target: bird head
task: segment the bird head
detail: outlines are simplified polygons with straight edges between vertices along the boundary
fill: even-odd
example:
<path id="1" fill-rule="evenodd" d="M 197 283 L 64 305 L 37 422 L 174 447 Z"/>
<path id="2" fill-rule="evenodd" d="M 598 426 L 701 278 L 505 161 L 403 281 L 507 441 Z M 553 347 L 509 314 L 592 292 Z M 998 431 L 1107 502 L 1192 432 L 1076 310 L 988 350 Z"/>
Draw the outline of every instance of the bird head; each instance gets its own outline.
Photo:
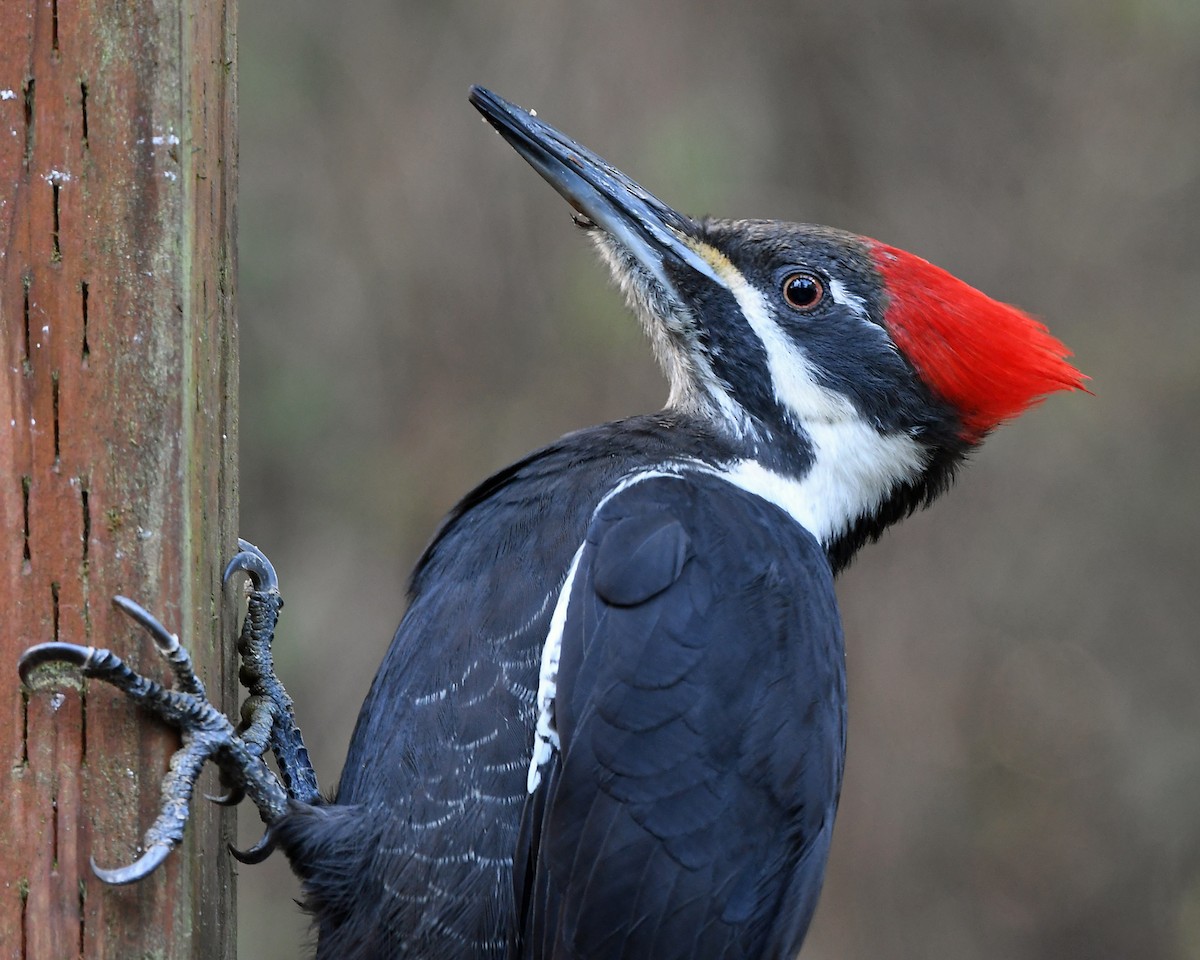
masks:
<path id="1" fill-rule="evenodd" d="M 1057 390 L 1081 389 L 1085 378 L 1065 359 L 1070 353 L 1041 322 L 1015 307 L 1000 303 L 923 259 L 869 238 L 821 226 L 762 220 L 693 219 L 672 209 L 597 155 L 521 108 L 477 86 L 470 100 L 509 143 L 572 205 L 644 326 L 670 384 L 669 409 L 704 421 L 740 453 L 729 467 L 741 483 L 776 499 L 823 541 L 838 566 L 863 542 L 945 489 L 964 455 L 994 429 Z"/>

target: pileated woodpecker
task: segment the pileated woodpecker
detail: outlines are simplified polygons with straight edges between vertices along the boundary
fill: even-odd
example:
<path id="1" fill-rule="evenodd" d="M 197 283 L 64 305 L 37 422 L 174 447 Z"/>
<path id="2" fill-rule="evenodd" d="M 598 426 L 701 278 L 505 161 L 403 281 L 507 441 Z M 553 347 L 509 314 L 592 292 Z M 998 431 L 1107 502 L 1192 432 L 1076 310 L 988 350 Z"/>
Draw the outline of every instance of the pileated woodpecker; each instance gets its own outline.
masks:
<path id="1" fill-rule="evenodd" d="M 860 546 L 946 489 L 963 457 L 994 428 L 1054 391 L 1083 386 L 1065 348 L 1033 317 L 989 298 L 926 261 L 882 243 L 825 227 L 768 221 L 692 219 L 671 209 L 593 153 L 509 102 L 475 87 L 470 102 L 571 205 L 647 332 L 671 387 L 664 410 L 570 434 L 482 482 L 448 516 L 412 574 L 409 606 L 362 709 L 336 796 L 321 800 L 286 697 L 271 669 L 269 643 L 280 600 L 271 564 L 247 543 L 229 569 L 251 575 L 250 610 L 241 645 L 254 708 L 237 731 L 206 704 L 169 633 L 131 601 L 119 600 L 172 658 L 178 689 L 148 691 L 108 652 L 58 643 L 32 648 L 22 667 L 63 658 L 121 687 L 184 730 L 187 775 L 167 784 L 170 795 L 187 798 L 202 759 L 213 757 L 237 796 L 248 793 L 269 826 L 255 857 L 280 846 L 301 879 L 319 930 L 318 958 L 552 958 L 558 960 L 791 958 L 801 946 L 821 888 L 842 776 L 847 721 L 843 642 L 832 580 Z M 101 874 L 115 883 L 143 877 L 178 842 L 184 815 L 176 803 L 152 827 L 141 862 Z M 271 747 L 279 758 L 284 782 L 274 780 L 260 758 Z"/>

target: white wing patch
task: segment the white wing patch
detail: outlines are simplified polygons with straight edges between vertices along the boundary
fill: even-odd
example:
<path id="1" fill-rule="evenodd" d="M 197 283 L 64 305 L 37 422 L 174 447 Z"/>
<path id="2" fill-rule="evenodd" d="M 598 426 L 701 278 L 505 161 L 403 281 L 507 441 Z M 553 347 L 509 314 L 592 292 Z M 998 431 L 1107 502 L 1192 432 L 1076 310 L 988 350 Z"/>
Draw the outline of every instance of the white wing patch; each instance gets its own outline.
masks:
<path id="1" fill-rule="evenodd" d="M 541 783 L 540 767 L 551 759 L 553 751 L 560 748 L 559 736 L 554 726 L 553 711 L 561 644 L 573 582 L 584 547 L 582 544 L 576 551 L 561 589 L 551 619 L 546 640 L 543 647 L 537 696 L 538 715 L 527 781 L 527 790 L 531 795 Z"/>
<path id="2" fill-rule="evenodd" d="M 527 791 L 531 794 L 541 785 L 541 768 L 560 747 L 559 735 L 554 723 L 554 700 L 557 690 L 557 676 L 562 641 L 573 583 L 584 548 L 582 543 L 574 555 L 554 608 L 542 652 L 537 699 L 538 714 L 527 781 Z M 682 461 L 662 465 L 629 475 L 616 484 L 601 500 L 593 512 L 592 518 L 616 495 L 638 482 L 657 477 L 679 477 L 686 470 L 697 469 L 716 474 L 711 468 L 697 462 Z"/>

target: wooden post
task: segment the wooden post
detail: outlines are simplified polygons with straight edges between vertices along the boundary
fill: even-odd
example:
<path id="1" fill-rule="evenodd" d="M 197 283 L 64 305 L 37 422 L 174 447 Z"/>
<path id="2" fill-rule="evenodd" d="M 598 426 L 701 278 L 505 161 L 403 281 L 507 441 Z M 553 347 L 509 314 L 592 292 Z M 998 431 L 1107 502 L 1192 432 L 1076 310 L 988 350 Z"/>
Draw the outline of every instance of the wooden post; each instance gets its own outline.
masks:
<path id="1" fill-rule="evenodd" d="M 225 843 L 232 838 L 232 816 L 198 798 L 184 845 L 152 878 L 129 887 L 108 888 L 91 874 L 89 854 L 106 867 L 130 862 L 159 805 L 159 780 L 179 740 L 103 685 L 61 677 L 34 693 L 21 690 L 15 668 L 24 647 L 52 639 L 109 647 L 153 678 L 170 679 L 147 639 L 109 605 L 112 594 L 124 593 L 144 604 L 189 645 L 215 702 L 230 705 L 235 677 L 232 604 L 222 600 L 219 570 L 236 546 L 236 408 L 235 241 L 236 135 L 235 0 L 1 0 L 0 9 L 0 340 L 4 383 L 0 398 L 0 776 L 0 959 L 233 957 L 234 889 Z"/>

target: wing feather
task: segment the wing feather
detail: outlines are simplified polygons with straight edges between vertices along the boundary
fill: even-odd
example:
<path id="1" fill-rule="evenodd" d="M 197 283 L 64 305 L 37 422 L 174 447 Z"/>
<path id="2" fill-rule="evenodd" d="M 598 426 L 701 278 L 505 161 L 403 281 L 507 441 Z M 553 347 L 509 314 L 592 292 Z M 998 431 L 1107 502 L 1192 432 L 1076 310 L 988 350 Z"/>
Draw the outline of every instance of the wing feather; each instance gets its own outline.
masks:
<path id="1" fill-rule="evenodd" d="M 845 728 L 844 653 L 829 564 L 815 539 L 774 506 L 712 475 L 656 476 L 631 485 L 604 503 L 591 522 L 567 606 L 554 707 L 560 750 L 525 810 L 515 883 L 522 921 L 513 956 L 543 960 L 790 958 L 800 946 L 819 892 L 841 779 Z"/>

